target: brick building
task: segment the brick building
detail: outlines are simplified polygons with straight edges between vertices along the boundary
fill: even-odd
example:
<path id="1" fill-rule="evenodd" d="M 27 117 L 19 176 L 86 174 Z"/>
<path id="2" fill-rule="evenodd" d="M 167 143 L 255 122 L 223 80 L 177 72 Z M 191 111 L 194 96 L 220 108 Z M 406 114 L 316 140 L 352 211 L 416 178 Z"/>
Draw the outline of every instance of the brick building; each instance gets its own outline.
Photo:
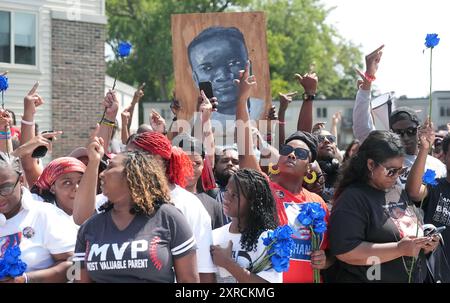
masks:
<path id="1" fill-rule="evenodd" d="M 105 88 L 105 29 L 106 25 L 105 0 L 1 0 L 0 5 L 0 71 L 8 70 L 10 86 L 5 95 L 5 107 L 14 111 L 19 124 L 23 108 L 23 98 L 36 81 L 40 82 L 38 93 L 44 98 L 45 104 L 37 109 L 36 120 L 40 130 L 64 130 L 61 140 L 53 146 L 53 157 L 63 156 L 75 147 L 85 145 L 91 128 L 103 113 L 100 103 L 103 99 Z"/>

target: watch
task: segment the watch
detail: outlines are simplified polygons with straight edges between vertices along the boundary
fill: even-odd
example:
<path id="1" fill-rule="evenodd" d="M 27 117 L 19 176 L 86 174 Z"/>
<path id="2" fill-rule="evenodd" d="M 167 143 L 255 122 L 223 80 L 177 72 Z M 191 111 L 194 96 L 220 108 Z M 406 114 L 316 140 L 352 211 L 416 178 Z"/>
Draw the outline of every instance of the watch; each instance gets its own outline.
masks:
<path id="1" fill-rule="evenodd" d="M 302 97 L 304 102 L 305 101 L 313 101 L 315 99 L 315 95 L 312 95 L 305 93 L 303 93 Z"/>

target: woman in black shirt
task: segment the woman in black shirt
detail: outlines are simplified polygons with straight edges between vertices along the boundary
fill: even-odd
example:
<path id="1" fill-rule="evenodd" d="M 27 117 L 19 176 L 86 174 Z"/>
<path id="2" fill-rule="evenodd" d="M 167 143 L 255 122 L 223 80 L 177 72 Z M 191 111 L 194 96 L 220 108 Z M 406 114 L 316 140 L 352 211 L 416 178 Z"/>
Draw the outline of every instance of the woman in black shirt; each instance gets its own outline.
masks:
<path id="1" fill-rule="evenodd" d="M 373 131 L 360 147 L 358 153 L 347 162 L 336 190 L 335 199 L 330 220 L 330 244 L 332 254 L 336 256 L 338 261 L 337 267 L 336 282 L 408 282 L 410 270 L 413 265 L 412 281 L 422 282 L 426 274 L 426 267 L 423 257 L 423 251 L 427 252 L 435 248 L 431 238 L 423 237 L 423 231 L 414 206 L 409 200 L 405 192 L 397 183 L 397 178 L 404 170 L 403 166 L 404 150 L 398 135 L 385 131 Z M 419 257 L 417 260 L 413 262 L 413 257 Z"/>

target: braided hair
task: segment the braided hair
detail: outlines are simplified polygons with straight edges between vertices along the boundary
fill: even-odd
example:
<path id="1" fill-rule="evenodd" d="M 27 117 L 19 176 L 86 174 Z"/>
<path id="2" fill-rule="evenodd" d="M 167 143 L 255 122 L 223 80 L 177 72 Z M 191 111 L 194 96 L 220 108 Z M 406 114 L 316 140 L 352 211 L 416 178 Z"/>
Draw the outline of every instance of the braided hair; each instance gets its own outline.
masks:
<path id="1" fill-rule="evenodd" d="M 238 228 L 242 235 L 240 243 L 241 243 L 241 248 L 247 251 L 256 250 L 258 239 L 261 233 L 269 229 L 275 229 L 278 225 L 278 219 L 276 211 L 276 205 L 267 178 L 257 171 L 252 169 L 239 169 L 232 177 L 236 188 L 238 199 L 238 211 L 240 207 L 240 192 L 246 198 L 249 205 L 249 209 L 246 227 L 242 231 L 241 229 L 240 222 L 238 222 Z"/>

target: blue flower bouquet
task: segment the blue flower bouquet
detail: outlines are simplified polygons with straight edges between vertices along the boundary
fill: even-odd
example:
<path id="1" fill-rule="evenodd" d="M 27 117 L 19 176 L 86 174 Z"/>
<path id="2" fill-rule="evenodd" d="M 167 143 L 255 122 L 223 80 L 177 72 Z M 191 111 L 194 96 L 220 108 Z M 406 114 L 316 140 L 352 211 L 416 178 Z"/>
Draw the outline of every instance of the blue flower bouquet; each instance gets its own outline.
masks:
<path id="1" fill-rule="evenodd" d="M 25 271 L 27 267 L 27 264 L 23 262 L 20 258 L 21 254 L 21 251 L 18 245 L 14 245 L 16 246 L 11 246 L 7 248 L 4 254 L 2 259 L 0 259 L 0 280 L 2 280 L 10 278 L 14 278 L 22 275 Z"/>
<path id="2" fill-rule="evenodd" d="M 297 219 L 303 226 L 310 229 L 311 237 L 311 251 L 315 251 L 320 250 L 321 239 L 323 238 L 323 235 L 327 229 L 327 224 L 325 220 L 326 213 L 324 209 L 322 208 L 320 203 L 305 203 L 301 205 L 301 207 Z M 314 283 L 320 283 L 320 269 L 313 269 L 314 275 L 313 277 Z"/>
<path id="3" fill-rule="evenodd" d="M 293 231 L 291 227 L 287 225 L 284 225 L 277 228 L 273 231 L 269 231 L 266 238 L 263 238 L 263 243 L 265 246 L 264 252 L 250 266 L 249 271 L 253 273 L 257 273 L 272 268 L 279 272 L 284 272 L 288 271 L 290 258 L 294 243 L 292 237 Z"/>

